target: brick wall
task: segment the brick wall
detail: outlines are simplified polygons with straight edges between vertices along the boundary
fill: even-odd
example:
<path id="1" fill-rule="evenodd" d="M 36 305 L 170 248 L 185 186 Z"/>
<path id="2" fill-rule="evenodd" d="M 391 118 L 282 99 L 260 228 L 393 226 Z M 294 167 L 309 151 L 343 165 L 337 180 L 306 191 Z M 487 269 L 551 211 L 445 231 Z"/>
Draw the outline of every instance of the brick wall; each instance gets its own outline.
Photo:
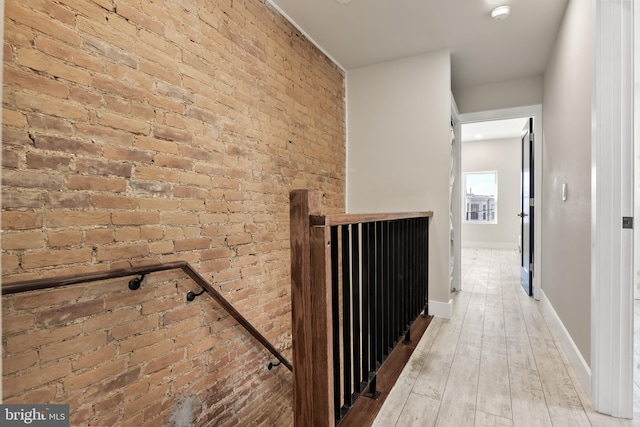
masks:
<path id="1" fill-rule="evenodd" d="M 278 348 L 291 358 L 288 193 L 295 188 L 322 189 L 328 212 L 344 209 L 345 141 L 343 73 L 262 0 L 123 0 L 24 0 L 5 3 L 2 184 L 2 270 L 4 283 L 177 260 L 187 260 Z M 187 304 L 184 293 L 196 286 L 179 271 L 149 274 L 138 291 L 129 291 L 126 278 L 2 297 L 3 394 L 5 403 L 70 403 L 73 425 L 165 425 L 191 421 L 196 425 L 291 425 L 292 376 L 283 366 L 267 372 L 266 365 L 273 358 L 208 297 Z"/>

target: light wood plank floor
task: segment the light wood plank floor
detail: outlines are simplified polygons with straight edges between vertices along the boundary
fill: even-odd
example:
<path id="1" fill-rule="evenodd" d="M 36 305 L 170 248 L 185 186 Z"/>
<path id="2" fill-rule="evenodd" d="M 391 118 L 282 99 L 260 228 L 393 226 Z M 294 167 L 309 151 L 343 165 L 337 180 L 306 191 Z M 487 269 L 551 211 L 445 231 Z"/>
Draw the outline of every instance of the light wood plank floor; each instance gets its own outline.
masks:
<path id="1" fill-rule="evenodd" d="M 478 249 L 463 249 L 462 290 L 454 295 L 454 315 L 448 320 L 437 318 L 433 320 L 375 420 L 373 426 L 382 427 L 434 426 L 439 427 L 532 426 L 611 426 L 640 427 L 640 421 L 635 421 L 611 418 L 595 412 L 553 334 L 547 326 L 537 302 L 525 294 L 519 283 L 519 255 L 517 251 Z M 640 364 L 640 346 L 636 346 L 636 355 Z M 640 397 L 640 377 L 635 385 Z"/>

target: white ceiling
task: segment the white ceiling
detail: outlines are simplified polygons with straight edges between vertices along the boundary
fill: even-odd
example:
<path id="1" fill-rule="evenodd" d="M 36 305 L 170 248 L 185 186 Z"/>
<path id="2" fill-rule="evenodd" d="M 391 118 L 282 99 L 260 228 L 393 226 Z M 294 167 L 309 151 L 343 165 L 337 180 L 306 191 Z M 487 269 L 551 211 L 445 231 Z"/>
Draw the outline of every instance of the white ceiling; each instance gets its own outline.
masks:
<path id="1" fill-rule="evenodd" d="M 446 48 L 450 48 L 452 60 L 452 87 L 454 91 L 459 88 L 541 75 L 545 67 L 568 0 L 353 0 L 343 5 L 336 0 L 267 0 L 313 41 L 316 45 L 346 71 L 390 60 Z M 499 4 L 511 4 L 511 15 L 506 21 L 493 21 L 490 16 L 490 11 Z"/>
<path id="2" fill-rule="evenodd" d="M 528 118 L 511 119 L 462 124 L 461 129 L 461 139 L 463 142 L 494 139 L 515 138 L 520 138 L 524 128 L 528 121 Z"/>

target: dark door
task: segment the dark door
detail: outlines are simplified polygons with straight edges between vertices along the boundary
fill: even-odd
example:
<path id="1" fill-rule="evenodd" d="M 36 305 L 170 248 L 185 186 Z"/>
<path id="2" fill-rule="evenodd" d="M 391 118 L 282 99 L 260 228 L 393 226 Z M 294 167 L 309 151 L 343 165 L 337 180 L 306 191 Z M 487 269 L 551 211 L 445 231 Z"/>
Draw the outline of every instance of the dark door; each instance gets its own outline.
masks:
<path id="1" fill-rule="evenodd" d="M 530 118 L 524 128 L 522 136 L 522 157 L 521 180 L 521 212 L 518 214 L 521 218 L 521 283 L 525 291 L 529 296 L 533 296 L 533 276 L 534 224 L 533 220 L 534 216 L 534 150 L 533 118 Z"/>

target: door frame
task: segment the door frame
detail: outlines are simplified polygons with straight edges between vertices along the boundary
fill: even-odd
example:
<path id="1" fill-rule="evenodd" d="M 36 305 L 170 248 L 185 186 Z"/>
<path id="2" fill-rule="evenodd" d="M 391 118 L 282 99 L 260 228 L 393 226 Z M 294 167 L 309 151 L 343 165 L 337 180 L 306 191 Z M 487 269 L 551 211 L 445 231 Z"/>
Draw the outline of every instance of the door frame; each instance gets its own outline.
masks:
<path id="1" fill-rule="evenodd" d="M 634 90 L 633 73 L 633 0 L 618 0 L 612 1 L 592 0 L 593 41 L 592 46 L 593 67 L 592 80 L 592 168 L 591 223 L 591 400 L 595 410 L 616 417 L 633 418 L 633 230 L 624 230 L 621 224 L 623 216 L 633 216 L 633 94 Z"/>
<path id="2" fill-rule="evenodd" d="M 460 125 L 470 123 L 528 117 L 532 117 L 534 121 L 534 188 L 538 189 L 542 189 L 542 144 L 543 140 L 542 123 L 542 104 L 528 106 L 484 111 L 480 112 L 460 114 L 459 119 Z M 541 280 L 541 275 L 540 273 L 543 269 L 540 250 L 542 241 L 541 226 L 541 215 L 534 215 L 534 255 L 533 296 L 536 300 L 540 300 Z M 542 212 L 542 199 L 538 190 L 534 197 L 536 212 Z M 455 224 L 454 235 L 460 237 L 462 222 Z M 458 193 L 458 200 L 461 200 L 462 195 Z M 461 179 L 461 171 L 457 171 L 460 175 L 457 179 Z"/>
<path id="3" fill-rule="evenodd" d="M 451 157 L 454 180 L 450 196 L 450 204 L 451 210 L 450 215 L 452 228 L 450 232 L 451 235 L 450 262 L 452 262 L 451 285 L 450 291 L 460 291 L 462 287 L 461 274 L 461 236 L 462 214 L 462 207 L 460 201 L 462 196 L 461 171 L 461 150 L 462 148 L 460 115 L 452 92 L 451 97 L 451 113 L 453 124 L 454 141 L 452 147 Z"/>
<path id="4" fill-rule="evenodd" d="M 533 129 L 534 119 L 528 118 L 525 126 L 522 131 L 521 142 L 521 206 L 520 215 L 521 232 L 520 243 L 521 251 L 520 282 L 527 295 L 532 295 L 533 270 L 531 267 L 535 261 L 534 253 L 532 253 L 531 248 L 533 246 L 535 252 L 535 239 L 531 239 L 531 227 L 535 231 L 535 220 L 537 217 L 537 212 L 534 205 L 532 207 L 529 200 L 534 199 L 541 189 L 535 188 L 535 182 L 532 182 L 531 177 L 535 180 L 535 156 L 532 149 L 535 147 L 535 133 Z M 525 170 L 529 170 L 528 182 L 525 182 Z M 526 228 L 527 233 L 525 233 L 525 224 L 529 224 Z M 525 188 L 527 196 L 525 201 Z M 525 262 L 525 255 L 528 259 Z M 533 137 L 533 147 L 531 141 Z M 533 163 L 534 167 L 530 167 Z"/>

